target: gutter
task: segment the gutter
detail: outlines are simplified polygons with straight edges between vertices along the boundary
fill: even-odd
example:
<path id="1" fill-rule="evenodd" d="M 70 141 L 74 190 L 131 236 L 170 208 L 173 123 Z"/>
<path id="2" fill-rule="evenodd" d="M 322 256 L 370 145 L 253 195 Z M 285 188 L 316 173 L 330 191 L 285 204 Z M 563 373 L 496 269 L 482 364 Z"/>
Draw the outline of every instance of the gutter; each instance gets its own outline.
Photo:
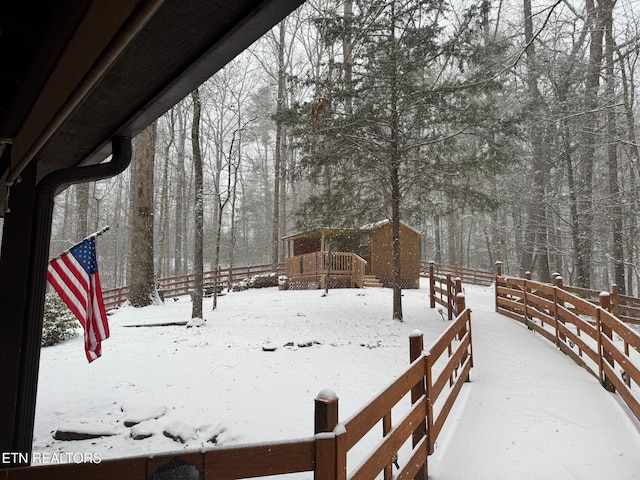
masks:
<path id="1" fill-rule="evenodd" d="M 114 176 L 122 172 L 129 166 L 132 154 L 131 139 L 127 137 L 117 137 L 112 140 L 112 160 L 102 164 L 64 169 L 50 173 L 37 186 L 31 249 L 27 297 L 27 302 L 23 324 L 19 379 L 13 440 L 14 452 L 28 453 L 28 459 L 32 451 L 33 433 L 37 391 L 45 294 L 47 286 L 47 268 L 49 257 L 50 239 L 55 196 L 66 188 L 74 184 L 96 181 Z"/>

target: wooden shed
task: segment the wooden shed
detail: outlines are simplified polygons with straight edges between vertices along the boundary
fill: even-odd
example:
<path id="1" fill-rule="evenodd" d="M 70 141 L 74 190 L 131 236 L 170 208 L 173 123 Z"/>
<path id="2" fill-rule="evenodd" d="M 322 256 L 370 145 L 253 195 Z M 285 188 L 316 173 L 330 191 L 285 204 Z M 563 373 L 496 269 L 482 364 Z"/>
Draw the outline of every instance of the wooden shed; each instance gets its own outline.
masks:
<path id="1" fill-rule="evenodd" d="M 393 283 L 392 225 L 389 220 L 380 222 L 362 227 L 361 231 L 367 236 L 368 252 L 363 258 L 367 261 L 367 272 L 376 276 L 385 287 L 392 287 Z M 420 232 L 401 221 L 400 228 L 401 258 L 401 288 L 412 289 L 419 288 L 421 240 Z"/>
<path id="2" fill-rule="evenodd" d="M 328 281 L 331 288 L 373 287 L 378 286 L 392 287 L 393 279 L 392 228 L 390 221 L 386 220 L 354 229 L 342 229 L 320 228 L 290 235 L 284 238 L 287 245 L 286 273 L 290 289 L 325 288 Z M 420 256 L 420 232 L 401 222 L 400 238 L 401 242 L 401 288 L 419 288 Z"/>

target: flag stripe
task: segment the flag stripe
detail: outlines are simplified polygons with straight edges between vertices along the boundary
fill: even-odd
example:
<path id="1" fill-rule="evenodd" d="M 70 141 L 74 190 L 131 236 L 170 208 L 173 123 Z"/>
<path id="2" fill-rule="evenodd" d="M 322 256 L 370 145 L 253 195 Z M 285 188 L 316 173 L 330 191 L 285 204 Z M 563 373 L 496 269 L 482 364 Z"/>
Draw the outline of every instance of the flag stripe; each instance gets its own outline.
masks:
<path id="1" fill-rule="evenodd" d="M 50 262 L 47 275 L 49 282 L 78 319 L 84 330 L 85 353 L 88 361 L 91 362 L 102 355 L 101 342 L 109 337 L 110 333 L 103 301 L 101 288 L 95 252 L 95 238 L 91 236 Z"/>
<path id="2" fill-rule="evenodd" d="M 84 324 L 83 320 L 86 315 L 86 309 L 77 298 L 76 295 L 69 295 L 64 282 L 57 270 L 50 269 L 48 273 L 48 279 L 50 283 L 66 304 L 78 319 L 84 328 Z"/>
<path id="3" fill-rule="evenodd" d="M 77 276 L 74 273 L 75 266 L 73 262 L 63 260 L 70 254 L 63 254 L 63 256 L 53 261 L 50 265 L 49 271 L 54 277 L 56 282 L 53 286 L 84 326 L 84 319 L 87 315 L 88 286 L 87 283 L 79 281 Z"/>
<path id="4" fill-rule="evenodd" d="M 82 286 L 79 282 L 75 281 L 75 277 L 70 275 L 70 273 L 64 262 L 57 262 L 51 266 L 53 270 L 52 274 L 57 278 L 59 286 L 67 296 L 75 300 L 82 309 L 82 310 L 86 310 L 86 293 L 87 289 Z"/>

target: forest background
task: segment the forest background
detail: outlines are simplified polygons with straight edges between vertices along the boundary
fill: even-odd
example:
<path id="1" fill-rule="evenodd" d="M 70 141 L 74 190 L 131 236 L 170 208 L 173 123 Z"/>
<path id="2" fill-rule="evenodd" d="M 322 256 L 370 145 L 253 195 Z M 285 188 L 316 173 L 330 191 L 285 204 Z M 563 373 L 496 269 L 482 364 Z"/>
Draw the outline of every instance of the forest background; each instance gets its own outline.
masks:
<path id="1" fill-rule="evenodd" d="M 355 227 L 379 220 L 403 221 L 422 232 L 422 259 L 487 269 L 500 260 L 506 273 L 519 276 L 529 269 L 542 282 L 558 271 L 568 284 L 606 290 L 614 282 L 627 294 L 638 294 L 640 279 L 639 259 L 640 146 L 636 137 L 638 69 L 640 53 L 640 4 L 633 0 L 485 0 L 477 2 L 462 0 L 309 1 L 152 125 L 134 140 L 134 159 L 129 170 L 113 179 L 70 187 L 57 198 L 50 253 L 53 257 L 106 224 L 111 230 L 99 239 L 98 250 L 103 289 L 135 283 L 135 278 L 165 277 L 229 266 L 279 263 L 286 254 L 282 237 L 311 227 Z"/>

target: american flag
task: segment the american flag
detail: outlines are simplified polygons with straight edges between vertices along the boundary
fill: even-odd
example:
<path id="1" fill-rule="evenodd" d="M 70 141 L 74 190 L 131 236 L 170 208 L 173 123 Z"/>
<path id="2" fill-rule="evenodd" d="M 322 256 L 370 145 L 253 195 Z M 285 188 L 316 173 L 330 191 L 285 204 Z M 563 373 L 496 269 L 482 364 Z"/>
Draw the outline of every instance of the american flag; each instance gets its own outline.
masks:
<path id="1" fill-rule="evenodd" d="M 49 282 L 78 319 L 84 330 L 85 352 L 89 363 L 101 356 L 101 342 L 109 337 L 109 328 L 103 301 L 96 257 L 95 236 L 91 236 L 58 257 L 50 261 L 47 277 Z"/>

